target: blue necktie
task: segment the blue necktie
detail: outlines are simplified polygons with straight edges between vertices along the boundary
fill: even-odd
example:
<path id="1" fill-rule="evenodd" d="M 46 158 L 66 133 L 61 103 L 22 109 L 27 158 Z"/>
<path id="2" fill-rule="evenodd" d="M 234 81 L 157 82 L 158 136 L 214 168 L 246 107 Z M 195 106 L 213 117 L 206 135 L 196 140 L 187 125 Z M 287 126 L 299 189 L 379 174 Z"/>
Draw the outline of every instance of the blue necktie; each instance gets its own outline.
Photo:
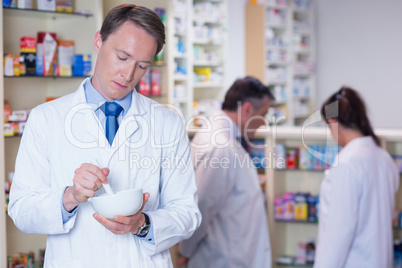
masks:
<path id="1" fill-rule="evenodd" d="M 100 108 L 104 113 L 106 117 L 106 128 L 105 133 L 106 131 L 106 137 L 110 145 L 112 145 L 115 135 L 118 129 L 118 123 L 117 118 L 122 111 L 123 109 L 120 105 L 114 102 L 105 102 Z"/>

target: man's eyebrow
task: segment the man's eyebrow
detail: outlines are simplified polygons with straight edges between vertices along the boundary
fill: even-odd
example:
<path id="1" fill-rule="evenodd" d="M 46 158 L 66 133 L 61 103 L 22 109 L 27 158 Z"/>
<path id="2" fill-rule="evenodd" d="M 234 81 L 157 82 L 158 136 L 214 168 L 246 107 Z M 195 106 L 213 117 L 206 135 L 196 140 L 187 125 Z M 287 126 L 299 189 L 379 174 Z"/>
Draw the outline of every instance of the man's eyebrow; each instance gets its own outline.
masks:
<path id="1" fill-rule="evenodd" d="M 129 57 L 132 57 L 132 55 L 125 51 L 124 50 L 116 49 L 116 51 L 124 54 Z M 152 64 L 152 61 L 142 60 L 137 61 L 140 62 L 149 64 Z"/>

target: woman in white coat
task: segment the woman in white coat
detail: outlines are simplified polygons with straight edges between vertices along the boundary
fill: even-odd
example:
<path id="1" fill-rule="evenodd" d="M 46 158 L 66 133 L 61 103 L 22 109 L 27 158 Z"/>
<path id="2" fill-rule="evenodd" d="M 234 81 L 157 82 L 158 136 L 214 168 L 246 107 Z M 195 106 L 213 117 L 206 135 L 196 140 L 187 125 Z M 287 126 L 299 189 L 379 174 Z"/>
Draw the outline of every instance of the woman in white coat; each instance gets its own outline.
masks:
<path id="1" fill-rule="evenodd" d="M 319 229 L 315 268 L 366 267 L 392 267 L 393 255 L 392 222 L 396 192 L 399 186 L 399 175 L 396 165 L 388 153 L 380 147 L 379 138 L 375 135 L 367 116 L 364 102 L 356 91 L 347 87 L 343 87 L 322 104 L 321 113 L 328 124 L 333 138 L 342 148 L 333 166 L 327 171 L 320 190 Z"/>

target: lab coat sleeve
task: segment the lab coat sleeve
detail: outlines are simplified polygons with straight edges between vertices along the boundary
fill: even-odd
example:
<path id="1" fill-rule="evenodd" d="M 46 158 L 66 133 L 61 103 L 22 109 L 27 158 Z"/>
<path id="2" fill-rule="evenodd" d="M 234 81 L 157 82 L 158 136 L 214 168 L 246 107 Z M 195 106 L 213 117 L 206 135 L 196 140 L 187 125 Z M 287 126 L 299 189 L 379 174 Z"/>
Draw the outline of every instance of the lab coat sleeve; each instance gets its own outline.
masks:
<path id="1" fill-rule="evenodd" d="M 234 168 L 229 166 L 227 167 L 221 165 L 221 159 L 231 159 L 230 155 L 230 151 L 222 149 L 215 148 L 203 155 L 195 153 L 194 157 L 196 159 L 196 172 L 197 184 L 199 195 L 199 207 L 203 217 L 200 227 L 195 232 L 191 238 L 182 242 L 180 246 L 180 251 L 183 256 L 191 258 L 191 257 L 196 251 L 199 245 L 206 236 L 211 224 L 213 220 L 227 202 L 227 199 L 234 186 L 233 175 L 229 174 L 236 171 Z"/>
<path id="2" fill-rule="evenodd" d="M 154 244 L 143 240 L 140 241 L 143 248 L 148 255 L 152 255 L 158 253 L 167 249 L 181 241 L 190 237 L 198 227 L 201 221 L 201 214 L 198 208 L 197 201 L 197 190 L 189 143 L 186 132 L 182 123 L 179 118 L 175 119 L 170 118 L 165 115 L 165 120 L 162 133 L 164 133 L 162 144 L 172 144 L 162 149 L 163 153 L 163 160 L 160 170 L 160 183 L 159 187 L 160 197 L 160 204 L 158 209 L 154 211 L 145 211 L 152 219 L 154 231 Z M 172 165 L 172 159 L 175 159 Z"/>
<path id="3" fill-rule="evenodd" d="M 16 161 L 15 173 L 10 193 L 9 214 L 17 227 L 23 232 L 33 234 L 55 234 L 66 233 L 73 227 L 75 220 L 75 216 L 66 223 L 63 224 L 60 202 L 61 197 L 66 187 L 52 187 L 50 170 L 49 166 L 48 151 L 46 140 L 49 132 L 47 128 L 46 116 L 40 108 L 35 108 L 31 112 L 22 137 Z"/>
<path id="4" fill-rule="evenodd" d="M 324 222 L 320 222 L 315 263 L 314 268 L 332 268 L 343 267 L 349 253 L 355 232 L 357 224 L 358 206 L 362 188 L 361 179 L 356 169 L 349 164 L 345 163 L 340 163 L 338 167 L 332 169 L 330 175 L 330 189 L 328 199 L 328 209 L 327 207 L 328 219 Z M 325 224 L 325 226 L 320 225 Z"/>

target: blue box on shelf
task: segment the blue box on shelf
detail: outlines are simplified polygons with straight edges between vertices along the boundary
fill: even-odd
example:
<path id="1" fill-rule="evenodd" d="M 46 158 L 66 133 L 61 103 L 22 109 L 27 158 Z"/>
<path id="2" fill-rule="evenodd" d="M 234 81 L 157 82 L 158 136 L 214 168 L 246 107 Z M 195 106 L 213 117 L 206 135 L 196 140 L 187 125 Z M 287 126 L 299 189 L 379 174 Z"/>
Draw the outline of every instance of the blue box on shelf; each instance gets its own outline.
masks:
<path id="1" fill-rule="evenodd" d="M 91 60 L 91 55 L 89 54 L 76 54 L 75 56 L 74 54 L 73 69 L 73 76 L 90 76 L 91 74 L 92 67 Z"/>

